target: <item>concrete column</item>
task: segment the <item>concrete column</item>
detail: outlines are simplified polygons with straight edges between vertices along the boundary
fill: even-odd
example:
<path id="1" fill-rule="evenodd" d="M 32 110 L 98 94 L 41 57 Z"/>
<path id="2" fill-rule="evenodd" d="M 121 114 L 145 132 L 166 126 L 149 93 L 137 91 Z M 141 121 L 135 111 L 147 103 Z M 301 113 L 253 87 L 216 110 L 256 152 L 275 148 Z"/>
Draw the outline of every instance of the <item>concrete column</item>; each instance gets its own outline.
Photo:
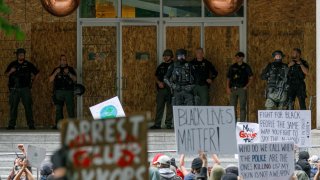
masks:
<path id="1" fill-rule="evenodd" d="M 316 119 L 317 125 L 317 129 L 320 129 L 320 61 L 319 63 L 320 57 L 320 1 L 318 0 L 316 0 L 316 103 L 317 117 L 316 115 L 317 121 Z"/>

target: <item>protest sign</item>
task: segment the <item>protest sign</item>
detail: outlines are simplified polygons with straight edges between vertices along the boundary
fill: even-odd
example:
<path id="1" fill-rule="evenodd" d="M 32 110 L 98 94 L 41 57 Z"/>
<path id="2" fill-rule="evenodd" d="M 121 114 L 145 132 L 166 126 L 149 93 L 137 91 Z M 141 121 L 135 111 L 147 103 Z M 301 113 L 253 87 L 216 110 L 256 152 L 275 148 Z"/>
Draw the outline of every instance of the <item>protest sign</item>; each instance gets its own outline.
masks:
<path id="1" fill-rule="evenodd" d="M 89 108 L 92 115 L 94 119 L 101 119 L 112 118 L 121 117 L 125 117 L 125 114 L 122 106 L 120 102 L 118 97 L 117 96 L 115 97 L 98 104 L 93 106 Z"/>
<path id="2" fill-rule="evenodd" d="M 238 144 L 239 164 L 239 175 L 243 177 L 244 180 L 271 180 L 290 180 L 294 172 L 294 141 L 288 142 L 282 142 L 260 143 L 242 144 Z"/>
<path id="3" fill-rule="evenodd" d="M 31 167 L 35 167 L 40 168 L 41 163 L 42 163 L 45 158 L 46 154 L 46 149 L 30 145 L 28 145 L 27 150 L 27 154 L 26 154 L 28 162 L 29 163 Z"/>
<path id="4" fill-rule="evenodd" d="M 69 147 L 68 158 L 67 160 L 69 165 L 67 168 L 69 173 L 68 178 L 76 180 L 98 180 L 102 179 L 107 180 L 125 179 L 132 180 L 141 180 L 148 179 L 147 144 L 147 123 L 143 115 L 137 115 L 126 118 L 109 119 L 96 121 L 81 120 L 73 121 L 64 121 L 62 125 L 61 136 L 63 145 Z"/>
<path id="5" fill-rule="evenodd" d="M 239 122 L 238 121 L 236 128 L 236 132 L 237 142 L 238 144 L 247 143 L 253 143 L 260 142 L 260 135 L 259 128 L 259 124 L 255 123 Z"/>
<path id="6" fill-rule="evenodd" d="M 209 153 L 221 153 L 232 154 L 236 153 L 236 148 L 235 123 L 234 109 L 233 106 L 173 106 L 175 133 L 178 153 L 183 154 L 197 154 L 200 150 Z"/>
<path id="7" fill-rule="evenodd" d="M 262 110 L 258 111 L 258 115 L 260 130 L 260 135 L 261 133 L 260 140 L 262 142 L 273 142 L 290 141 L 290 140 L 294 141 L 297 146 L 302 147 L 309 147 L 311 139 L 311 112 L 308 110 Z"/>

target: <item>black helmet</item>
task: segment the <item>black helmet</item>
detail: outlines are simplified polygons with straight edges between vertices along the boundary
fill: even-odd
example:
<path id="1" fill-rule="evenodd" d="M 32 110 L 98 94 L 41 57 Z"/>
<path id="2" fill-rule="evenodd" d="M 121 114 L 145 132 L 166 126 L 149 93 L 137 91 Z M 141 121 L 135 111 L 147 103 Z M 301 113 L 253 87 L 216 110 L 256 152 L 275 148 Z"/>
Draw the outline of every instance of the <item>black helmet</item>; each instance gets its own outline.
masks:
<path id="1" fill-rule="evenodd" d="M 25 54 L 26 53 L 25 49 L 22 48 L 18 48 L 15 53 L 17 54 L 17 55 L 21 53 Z"/>
<path id="2" fill-rule="evenodd" d="M 167 49 L 163 52 L 163 56 L 168 56 L 173 57 L 173 53 L 171 49 Z"/>
<path id="3" fill-rule="evenodd" d="M 83 95 L 85 91 L 85 87 L 81 84 L 75 84 L 74 87 L 74 94 L 79 96 Z"/>
<path id="4" fill-rule="evenodd" d="M 187 56 L 185 55 L 187 55 L 187 51 L 184 49 L 178 49 L 176 52 L 176 56 L 183 55 Z"/>
<path id="5" fill-rule="evenodd" d="M 281 50 L 277 50 L 273 52 L 272 55 L 273 59 L 276 55 L 281 55 L 283 59 L 284 56 L 285 58 L 285 56 Z"/>

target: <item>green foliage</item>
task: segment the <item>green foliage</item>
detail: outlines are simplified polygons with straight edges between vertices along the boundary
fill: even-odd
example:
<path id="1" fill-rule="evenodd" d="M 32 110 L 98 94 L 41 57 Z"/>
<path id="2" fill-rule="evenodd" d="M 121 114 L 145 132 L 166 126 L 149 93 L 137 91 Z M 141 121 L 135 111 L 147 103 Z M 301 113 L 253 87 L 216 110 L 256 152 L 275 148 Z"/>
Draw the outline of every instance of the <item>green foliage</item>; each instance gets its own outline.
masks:
<path id="1" fill-rule="evenodd" d="M 21 41 L 25 39 L 25 34 L 18 26 L 10 24 L 3 16 L 3 15 L 7 15 L 11 13 L 11 10 L 9 6 L 8 7 L 4 1 L 5 0 L 0 0 L 0 31 L 2 30 L 7 36 L 14 35 L 16 39 Z"/>

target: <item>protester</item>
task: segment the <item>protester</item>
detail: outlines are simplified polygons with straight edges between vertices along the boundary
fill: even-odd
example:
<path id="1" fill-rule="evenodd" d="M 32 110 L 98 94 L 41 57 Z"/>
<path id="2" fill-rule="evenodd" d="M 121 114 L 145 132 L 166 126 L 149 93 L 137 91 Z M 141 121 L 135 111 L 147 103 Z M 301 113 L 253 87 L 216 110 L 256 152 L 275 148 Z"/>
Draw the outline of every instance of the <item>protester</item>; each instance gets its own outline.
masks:
<path id="1" fill-rule="evenodd" d="M 309 180 L 309 178 L 305 171 L 301 170 L 297 170 L 296 169 L 295 174 L 298 180 Z"/>
<path id="2" fill-rule="evenodd" d="M 221 178 L 225 173 L 225 169 L 221 166 L 217 164 L 215 164 L 212 168 L 210 175 L 210 176 L 209 180 L 221 180 Z"/>
<path id="3" fill-rule="evenodd" d="M 306 151 L 302 151 L 300 152 L 299 153 L 299 158 L 297 162 L 297 166 L 298 164 L 302 169 L 308 176 L 309 177 L 310 177 L 310 173 L 311 167 L 308 161 L 309 157 L 310 157 L 308 152 Z"/>
<path id="4" fill-rule="evenodd" d="M 320 160 L 318 156 L 316 155 L 314 155 L 309 158 L 309 163 L 311 167 L 310 174 L 310 178 L 313 179 L 316 174 L 318 170 L 317 163 L 320 162 L 319 160 Z"/>
<path id="5" fill-rule="evenodd" d="M 238 166 L 234 165 L 235 164 L 230 164 L 230 166 L 229 164 L 225 170 L 226 171 L 226 175 L 227 173 L 231 173 L 236 175 L 239 176 L 239 173 Z"/>
<path id="6" fill-rule="evenodd" d="M 40 171 L 40 176 L 41 174 L 40 179 L 41 180 L 47 180 L 49 175 L 51 175 L 53 172 L 52 168 L 52 164 L 50 163 L 44 163 L 41 168 Z"/>
<path id="7" fill-rule="evenodd" d="M 149 170 L 149 180 L 160 180 L 160 175 L 158 169 L 150 167 Z"/>
<path id="8" fill-rule="evenodd" d="M 238 180 L 238 176 L 232 173 L 228 173 L 224 174 L 221 178 L 221 180 Z"/>
<path id="9" fill-rule="evenodd" d="M 67 153 L 68 149 L 65 147 L 58 149 L 53 155 L 52 154 L 51 161 L 53 166 L 54 180 L 67 180 L 67 169 L 66 167 L 67 163 L 66 158 L 67 160 Z"/>
<path id="10" fill-rule="evenodd" d="M 320 162 L 318 163 L 317 164 L 317 172 L 314 177 L 313 180 L 320 180 Z"/>
<path id="11" fill-rule="evenodd" d="M 184 180 L 196 180 L 196 178 L 207 179 L 207 159 L 206 155 L 202 152 L 200 152 L 198 157 L 194 159 L 193 159 L 191 167 L 191 172 L 188 172 L 185 167 L 184 164 L 184 155 L 181 156 L 180 161 L 180 168 L 183 173 L 185 176 Z"/>
<path id="12" fill-rule="evenodd" d="M 23 159 L 18 157 L 18 158 L 15 159 L 14 164 L 13 170 L 11 172 L 7 179 L 10 180 L 34 180 L 32 174 L 28 168 L 27 164 L 27 160 L 23 158 Z"/>
<path id="13" fill-rule="evenodd" d="M 184 179 L 184 176 L 182 172 L 178 167 L 176 164 L 175 159 L 176 158 L 171 158 L 171 164 L 174 168 L 175 166 L 176 172 L 176 174 L 183 179 Z"/>
<path id="14" fill-rule="evenodd" d="M 171 169 L 170 166 L 171 162 L 171 158 L 165 155 L 161 155 L 156 162 L 158 167 L 160 176 L 160 180 L 182 180 L 182 178 L 176 175 L 176 172 Z"/>

